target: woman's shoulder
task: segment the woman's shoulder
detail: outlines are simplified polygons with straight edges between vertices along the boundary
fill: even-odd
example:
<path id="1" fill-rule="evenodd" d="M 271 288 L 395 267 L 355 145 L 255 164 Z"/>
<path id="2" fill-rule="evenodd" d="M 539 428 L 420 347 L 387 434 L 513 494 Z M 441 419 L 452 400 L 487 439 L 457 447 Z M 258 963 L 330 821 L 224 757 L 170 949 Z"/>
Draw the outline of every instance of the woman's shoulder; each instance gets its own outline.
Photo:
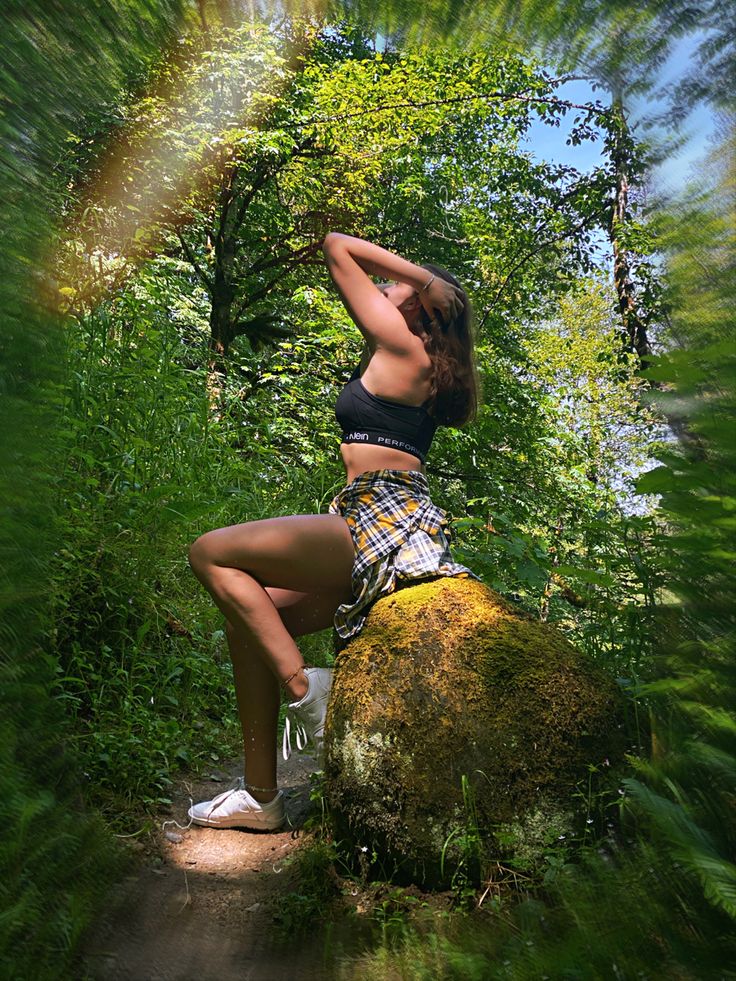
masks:
<path id="1" fill-rule="evenodd" d="M 387 373 L 393 376 L 411 374 L 418 375 L 431 374 L 432 362 L 421 338 L 411 335 L 405 350 L 399 353 L 394 349 L 385 349 L 377 343 L 371 351 L 366 343 L 362 354 L 361 365 L 362 371 L 370 364 L 376 372 Z"/>
<path id="2" fill-rule="evenodd" d="M 369 390 L 384 397 L 409 404 L 422 404 L 428 400 L 433 367 L 432 362 L 420 340 L 418 346 L 401 355 L 377 347 L 365 362 L 361 360 L 361 376 L 365 378 Z"/>

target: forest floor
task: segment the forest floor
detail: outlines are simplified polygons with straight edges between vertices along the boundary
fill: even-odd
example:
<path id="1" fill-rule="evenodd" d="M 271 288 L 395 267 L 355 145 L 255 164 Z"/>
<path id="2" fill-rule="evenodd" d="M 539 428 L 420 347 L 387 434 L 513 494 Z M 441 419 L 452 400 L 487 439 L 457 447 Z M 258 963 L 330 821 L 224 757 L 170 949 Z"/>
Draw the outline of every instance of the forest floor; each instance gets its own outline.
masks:
<path id="1" fill-rule="evenodd" d="M 84 938 L 77 977 L 90 981 L 321 981 L 335 977 L 353 977 L 357 959 L 378 944 L 397 905 L 395 888 L 389 883 L 360 882 L 334 874 L 334 883 L 324 892 L 335 899 L 304 918 L 302 900 L 310 903 L 295 863 L 288 860 L 315 839 L 303 826 L 318 806 L 310 801 L 312 758 L 294 753 L 286 763 L 278 756 L 278 783 L 286 797 L 287 822 L 276 832 L 208 828 L 191 824 L 186 813 L 191 803 L 214 798 L 242 773 L 242 759 L 232 760 L 201 776 L 181 774 L 171 791 L 172 805 L 161 811 L 147 839 L 131 838 L 125 842 L 133 853 L 132 871 L 109 891 L 107 908 Z M 397 907 L 447 916 L 452 906 L 451 892 L 426 892 L 413 885 L 401 890 Z M 324 877 L 326 870 L 319 866 L 312 874 Z M 289 917 L 297 916 L 292 930 Z"/>
<path id="2" fill-rule="evenodd" d="M 228 788 L 228 782 L 242 773 L 242 760 L 233 761 L 203 778 L 181 778 L 172 791 L 170 813 L 161 814 L 149 842 L 130 845 L 136 852 L 135 871 L 115 886 L 108 898 L 109 906 L 86 938 L 81 959 L 89 979 L 100 981 L 273 981 L 282 977 L 297 981 L 326 978 L 331 973 L 325 962 L 324 932 L 317 929 L 290 939 L 274 940 L 274 909 L 280 898 L 298 889 L 294 869 L 285 861 L 301 843 L 300 829 L 310 809 L 310 773 L 314 768 L 310 757 L 294 754 L 287 763 L 279 759 L 279 784 L 286 796 L 287 822 L 279 832 L 208 828 L 188 823 L 187 810 L 191 803 L 209 799 Z"/>

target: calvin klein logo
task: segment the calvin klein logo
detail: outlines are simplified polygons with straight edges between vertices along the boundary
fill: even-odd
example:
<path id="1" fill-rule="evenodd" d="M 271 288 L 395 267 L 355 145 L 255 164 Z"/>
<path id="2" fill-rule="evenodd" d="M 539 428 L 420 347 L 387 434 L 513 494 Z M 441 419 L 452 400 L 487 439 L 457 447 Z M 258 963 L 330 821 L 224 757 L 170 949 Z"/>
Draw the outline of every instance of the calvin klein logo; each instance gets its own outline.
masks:
<path id="1" fill-rule="evenodd" d="M 359 441 L 372 443 L 378 445 L 399 449 L 421 459 L 420 453 L 415 446 L 404 441 L 388 436 L 383 436 L 374 432 L 372 439 L 369 431 L 353 431 L 343 437 L 343 442 L 355 442 Z"/>
<path id="2" fill-rule="evenodd" d="M 377 436 L 377 443 L 398 448 L 406 448 L 407 451 L 416 453 L 416 448 L 404 441 L 396 439 L 390 437 L 386 438 L 387 437 Z"/>

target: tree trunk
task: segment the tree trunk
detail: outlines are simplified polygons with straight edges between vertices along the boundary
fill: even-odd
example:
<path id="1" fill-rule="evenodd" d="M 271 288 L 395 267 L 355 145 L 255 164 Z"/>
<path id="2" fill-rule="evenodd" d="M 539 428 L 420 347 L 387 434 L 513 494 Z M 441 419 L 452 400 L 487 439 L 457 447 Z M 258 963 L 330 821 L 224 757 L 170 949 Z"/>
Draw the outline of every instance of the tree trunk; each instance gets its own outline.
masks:
<path id="1" fill-rule="evenodd" d="M 622 323 L 621 331 L 624 350 L 636 353 L 643 368 L 652 352 L 647 335 L 647 327 L 637 312 L 634 285 L 632 281 L 628 252 L 620 237 L 620 232 L 627 218 L 629 183 L 629 160 L 628 147 L 631 140 L 620 94 L 616 94 L 613 101 L 613 112 L 616 122 L 614 133 L 613 159 L 616 181 L 616 192 L 611 215 L 610 234 L 614 257 L 614 281 Z"/>
<path id="2" fill-rule="evenodd" d="M 624 111 L 621 85 L 614 85 L 614 142 L 612 154 L 616 178 L 616 193 L 611 216 L 610 235 L 614 258 L 614 281 L 621 317 L 621 337 L 624 350 L 635 353 L 638 357 L 641 369 L 647 368 L 652 352 L 647 334 L 647 324 L 640 316 L 637 310 L 635 287 L 631 277 L 631 268 L 628 251 L 621 238 L 621 230 L 627 218 L 631 139 Z M 706 452 L 702 440 L 688 429 L 685 413 L 663 404 L 662 409 L 668 424 L 681 446 L 693 459 L 704 459 Z M 660 382 L 650 381 L 651 387 L 658 389 L 663 388 Z"/>

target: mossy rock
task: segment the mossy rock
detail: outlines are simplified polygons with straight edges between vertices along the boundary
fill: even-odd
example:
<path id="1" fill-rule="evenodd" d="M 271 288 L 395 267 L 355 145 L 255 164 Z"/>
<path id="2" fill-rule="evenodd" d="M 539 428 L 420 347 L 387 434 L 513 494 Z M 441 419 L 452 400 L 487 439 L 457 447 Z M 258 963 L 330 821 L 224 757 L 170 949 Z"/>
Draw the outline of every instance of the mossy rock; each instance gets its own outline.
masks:
<path id="1" fill-rule="evenodd" d="M 338 651 L 325 730 L 325 792 L 337 836 L 363 861 L 376 855 L 372 868 L 380 877 L 432 886 L 446 885 L 463 857 L 461 829 L 468 823 L 463 774 L 474 800 L 478 825 L 495 855 L 507 854 L 517 828 L 519 851 L 531 844 L 525 827 L 542 848 L 573 816 L 573 788 L 588 773 L 587 764 L 620 763 L 625 750 L 622 695 L 614 679 L 584 656 L 554 627 L 537 620 L 476 579 L 443 577 L 408 585 L 374 602 L 362 631 Z"/>

